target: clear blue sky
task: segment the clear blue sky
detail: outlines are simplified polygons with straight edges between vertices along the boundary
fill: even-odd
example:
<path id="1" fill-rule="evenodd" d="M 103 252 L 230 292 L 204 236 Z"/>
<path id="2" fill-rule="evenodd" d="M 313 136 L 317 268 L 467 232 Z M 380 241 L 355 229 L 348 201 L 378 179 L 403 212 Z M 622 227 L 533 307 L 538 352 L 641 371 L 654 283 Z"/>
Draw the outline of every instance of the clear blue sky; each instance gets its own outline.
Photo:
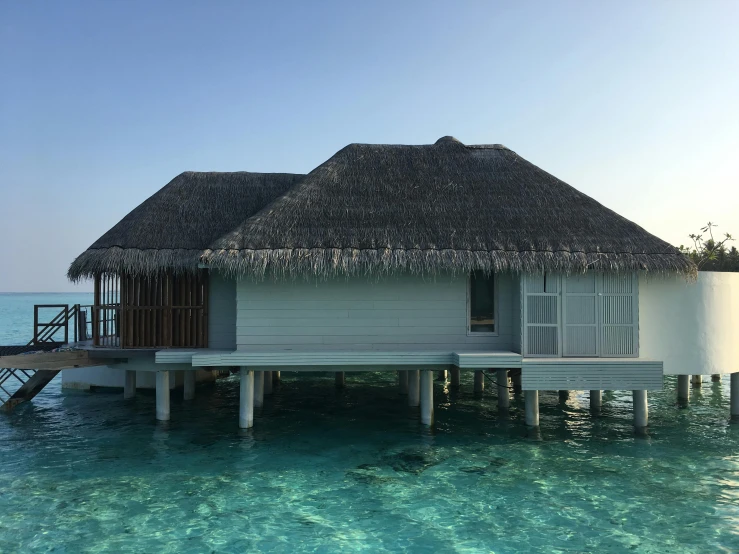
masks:
<path id="1" fill-rule="evenodd" d="M 183 2 L 35 2 L 0 0 L 0 291 L 74 291 L 64 276 L 70 262 L 125 214 L 183 170 L 232 170 L 308 172 L 349 142 L 424 144 L 450 133 L 466 143 L 499 142 L 675 245 L 709 219 L 739 236 L 739 1 L 499 2 L 401 1 L 383 2 Z"/>

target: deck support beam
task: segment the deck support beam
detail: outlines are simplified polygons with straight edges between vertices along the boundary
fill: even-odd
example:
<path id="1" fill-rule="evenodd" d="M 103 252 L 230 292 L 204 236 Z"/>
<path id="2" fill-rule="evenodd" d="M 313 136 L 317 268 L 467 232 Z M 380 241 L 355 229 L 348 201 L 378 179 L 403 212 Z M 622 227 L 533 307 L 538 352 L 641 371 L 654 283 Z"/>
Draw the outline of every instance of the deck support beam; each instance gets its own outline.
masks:
<path id="1" fill-rule="evenodd" d="M 689 399 L 689 393 L 690 375 L 678 375 L 677 382 L 677 398 L 678 402 L 687 402 Z"/>
<path id="2" fill-rule="evenodd" d="M 702 385 L 702 375 L 692 375 L 691 381 L 693 389 L 694 388 L 700 388 Z"/>
<path id="3" fill-rule="evenodd" d="M 160 421 L 168 421 L 170 418 L 170 376 L 169 371 L 156 371 L 156 419 Z"/>
<path id="4" fill-rule="evenodd" d="M 498 369 L 496 373 L 497 389 L 497 394 L 498 408 L 504 410 L 508 410 L 510 406 L 510 395 L 508 383 L 508 369 Z"/>
<path id="5" fill-rule="evenodd" d="M 420 403 L 420 374 L 419 370 L 408 370 L 408 405 L 411 407 L 418 407 Z"/>
<path id="6" fill-rule="evenodd" d="M 240 367 L 240 393 L 239 416 L 239 427 L 244 429 L 253 427 L 254 401 L 254 372 L 245 367 Z"/>
<path id="7" fill-rule="evenodd" d="M 254 407 L 259 408 L 263 407 L 264 399 L 264 371 L 254 371 Z"/>
<path id="8" fill-rule="evenodd" d="M 590 406 L 591 411 L 599 411 L 602 406 L 602 390 L 590 390 L 589 396 Z"/>
<path id="9" fill-rule="evenodd" d="M 484 390 L 484 379 L 485 379 L 483 370 L 475 370 L 474 375 L 474 393 L 478 394 L 482 394 Z"/>
<path id="10" fill-rule="evenodd" d="M 345 372 L 335 372 L 335 386 L 338 388 L 344 388 L 346 384 Z"/>
<path id="11" fill-rule="evenodd" d="M 732 419 L 739 419 L 739 372 L 735 372 L 730 375 L 730 412 Z"/>
<path id="12" fill-rule="evenodd" d="M 525 418 L 526 424 L 530 427 L 539 428 L 539 405 L 538 390 L 524 390 L 525 412 Z"/>
<path id="13" fill-rule="evenodd" d="M 264 371 L 264 377 L 263 386 L 265 395 L 271 395 L 273 392 L 273 382 L 272 371 Z"/>
<path id="14" fill-rule="evenodd" d="M 451 377 L 450 379 L 451 383 L 450 383 L 452 388 L 457 389 L 460 387 L 460 375 L 461 373 L 459 368 L 455 368 L 451 369 Z"/>
<path id="15" fill-rule="evenodd" d="M 408 394 L 408 370 L 398 370 L 398 379 L 400 395 L 401 394 L 405 395 Z"/>
<path id="16" fill-rule="evenodd" d="M 124 399 L 130 399 L 136 396 L 136 370 L 126 370 L 125 372 L 124 391 L 123 395 Z"/>
<path id="17" fill-rule="evenodd" d="M 647 390 L 633 390 L 634 427 L 638 430 L 645 429 L 648 425 L 648 413 Z"/>
<path id="18" fill-rule="evenodd" d="M 433 425 L 434 420 L 433 385 L 433 371 L 429 370 L 424 370 L 420 372 L 420 397 L 421 419 L 421 423 L 428 426 Z"/>
<path id="19" fill-rule="evenodd" d="M 184 370 L 183 373 L 183 400 L 193 400 L 195 396 L 195 376 L 196 370 Z"/>

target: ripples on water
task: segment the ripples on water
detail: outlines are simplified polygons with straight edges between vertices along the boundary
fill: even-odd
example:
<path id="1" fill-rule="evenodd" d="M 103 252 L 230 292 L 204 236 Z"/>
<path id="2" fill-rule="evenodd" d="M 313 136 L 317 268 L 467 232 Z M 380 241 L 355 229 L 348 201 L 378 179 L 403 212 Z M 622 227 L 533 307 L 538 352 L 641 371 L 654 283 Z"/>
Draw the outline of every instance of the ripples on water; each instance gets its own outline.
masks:
<path id="1" fill-rule="evenodd" d="M 509 419 L 499 419 L 493 392 L 478 400 L 471 395 L 471 374 L 464 374 L 462 393 L 454 394 L 435 383 L 436 427 L 432 432 L 420 427 L 417 409 L 408 409 L 389 374 L 347 374 L 347 390 L 335 391 L 332 376 L 283 374 L 283 382 L 256 417 L 254 430 L 238 430 L 238 377 L 198 388 L 195 402 L 181 402 L 181 392 L 172 393 L 172 422 L 154 422 L 154 394 L 140 393 L 135 400 L 123 402 L 121 393 L 62 392 L 58 378 L 33 402 L 0 419 L 0 552 L 345 552 L 625 552 L 729 552 L 739 550 L 739 425 L 728 424 L 728 381 L 705 384 L 688 410 L 675 407 L 675 378 L 666 378 L 666 391 L 650 395 L 650 435 L 645 439 L 633 435 L 630 393 L 606 393 L 602 415 L 594 418 L 588 411 L 587 393 L 576 393 L 563 405 L 555 392 L 541 394 L 541 441 L 526 435 L 522 398 L 513 401 Z"/>

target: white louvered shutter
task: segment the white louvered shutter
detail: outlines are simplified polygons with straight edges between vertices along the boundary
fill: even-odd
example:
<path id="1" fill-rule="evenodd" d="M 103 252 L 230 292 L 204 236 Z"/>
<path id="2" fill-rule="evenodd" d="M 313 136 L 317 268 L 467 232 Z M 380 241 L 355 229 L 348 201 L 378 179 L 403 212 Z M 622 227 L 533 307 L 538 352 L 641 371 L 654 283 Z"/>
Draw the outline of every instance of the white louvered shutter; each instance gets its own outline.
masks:
<path id="1" fill-rule="evenodd" d="M 599 353 L 598 342 L 598 286 L 601 275 L 593 273 L 587 273 L 582 275 L 571 275 L 563 278 L 563 355 L 574 357 L 597 357 Z"/>
<path id="2" fill-rule="evenodd" d="M 528 356 L 551 357 L 557 357 L 561 356 L 560 343 L 560 276 L 551 274 L 526 275 L 524 279 L 524 355 Z"/>
<path id="3" fill-rule="evenodd" d="M 627 274 L 604 274 L 601 279 L 601 285 L 599 293 L 600 303 L 600 333 L 601 357 L 633 357 L 638 356 L 638 283 L 635 273 Z"/>

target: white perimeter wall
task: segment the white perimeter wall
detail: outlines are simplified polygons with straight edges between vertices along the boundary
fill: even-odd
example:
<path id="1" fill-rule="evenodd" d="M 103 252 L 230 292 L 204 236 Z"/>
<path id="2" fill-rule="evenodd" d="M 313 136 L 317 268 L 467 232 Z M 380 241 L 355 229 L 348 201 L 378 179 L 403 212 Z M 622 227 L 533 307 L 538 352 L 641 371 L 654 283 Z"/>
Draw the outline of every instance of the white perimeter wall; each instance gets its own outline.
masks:
<path id="1" fill-rule="evenodd" d="M 498 336 L 467 336 L 467 278 L 443 274 L 434 278 L 406 275 L 380 279 L 354 278 L 312 282 L 301 281 L 257 282 L 242 280 L 237 283 L 237 349 L 270 348 L 289 348 L 309 350 L 366 350 L 387 351 L 396 350 L 415 351 L 438 350 L 509 350 L 520 343 L 520 326 L 513 323 L 514 286 L 518 288 L 518 278 L 505 273 L 498 277 Z"/>
<path id="2" fill-rule="evenodd" d="M 137 370 L 136 384 L 138 389 L 154 389 L 156 385 L 155 380 L 156 369 L 170 371 L 170 388 L 183 386 L 183 375 L 178 370 L 192 369 L 191 364 L 155 364 L 153 356 L 151 358 L 133 359 L 126 363 L 113 364 L 109 366 L 90 367 L 69 369 L 62 370 L 62 388 L 87 390 L 91 387 L 100 387 L 123 388 L 126 370 Z M 196 382 L 215 381 L 215 373 L 203 370 L 196 370 Z"/>
<path id="3" fill-rule="evenodd" d="M 683 277 L 665 278 L 640 276 L 639 291 L 640 357 L 664 361 L 664 374 L 713 374 L 739 372 L 739 273 L 700 272 L 697 283 L 688 283 Z"/>

